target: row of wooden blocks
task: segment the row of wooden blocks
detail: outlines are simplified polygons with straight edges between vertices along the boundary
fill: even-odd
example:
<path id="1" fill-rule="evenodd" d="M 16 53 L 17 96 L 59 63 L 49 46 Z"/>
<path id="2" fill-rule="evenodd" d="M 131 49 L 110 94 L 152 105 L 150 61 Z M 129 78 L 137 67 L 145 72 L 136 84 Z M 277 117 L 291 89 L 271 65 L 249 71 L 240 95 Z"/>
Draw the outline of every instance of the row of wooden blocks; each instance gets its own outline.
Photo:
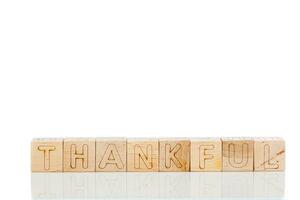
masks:
<path id="1" fill-rule="evenodd" d="M 108 171 L 113 172 L 121 171 L 140 172 L 202 171 L 283 171 L 285 167 L 285 141 L 281 138 L 204 138 L 182 139 L 171 138 L 157 139 L 136 139 L 114 138 L 67 138 L 65 139 L 33 139 L 31 146 L 31 164 L 32 172 L 104 172 Z"/>

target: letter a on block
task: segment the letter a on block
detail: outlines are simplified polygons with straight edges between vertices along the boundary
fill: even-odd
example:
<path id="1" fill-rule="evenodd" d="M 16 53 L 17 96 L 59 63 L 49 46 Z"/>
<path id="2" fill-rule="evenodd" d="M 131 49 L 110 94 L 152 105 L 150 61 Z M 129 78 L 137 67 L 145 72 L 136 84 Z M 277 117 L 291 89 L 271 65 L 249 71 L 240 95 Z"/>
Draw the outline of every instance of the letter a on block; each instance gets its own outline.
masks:
<path id="1" fill-rule="evenodd" d="M 127 171 L 145 171 L 143 172 L 151 171 L 153 172 L 158 171 L 158 140 L 152 139 L 150 139 L 140 140 L 131 139 L 127 141 Z"/>
<path id="2" fill-rule="evenodd" d="M 74 138 L 76 139 L 65 139 L 64 142 L 64 171 L 69 172 L 94 172 L 95 170 L 95 139 L 91 139 L 87 138 L 87 139 L 82 138 L 78 139 Z"/>
<path id="3" fill-rule="evenodd" d="M 62 172 L 63 170 L 63 139 L 33 139 L 31 145 L 31 160 L 32 172 Z"/>
<path id="4" fill-rule="evenodd" d="M 227 139 L 222 139 L 223 147 L 223 171 L 253 171 L 253 165 L 254 159 L 253 161 L 254 153 L 254 143 L 252 139 L 242 138 L 225 138 Z"/>
<path id="5" fill-rule="evenodd" d="M 257 171 L 284 171 L 285 167 L 285 143 L 283 139 L 281 138 L 256 138 L 254 142 L 254 149 L 255 153 L 254 155 L 255 161 L 254 170 Z"/>
<path id="6" fill-rule="evenodd" d="M 117 171 L 126 171 L 126 139 L 118 138 L 100 138 L 96 139 L 96 161 L 97 165 L 96 167 L 96 171 L 108 171 L 112 172 Z"/>
<path id="7" fill-rule="evenodd" d="M 190 141 L 188 140 L 172 139 L 161 139 L 160 142 L 160 171 L 189 171 L 189 167 L 190 149 Z"/>

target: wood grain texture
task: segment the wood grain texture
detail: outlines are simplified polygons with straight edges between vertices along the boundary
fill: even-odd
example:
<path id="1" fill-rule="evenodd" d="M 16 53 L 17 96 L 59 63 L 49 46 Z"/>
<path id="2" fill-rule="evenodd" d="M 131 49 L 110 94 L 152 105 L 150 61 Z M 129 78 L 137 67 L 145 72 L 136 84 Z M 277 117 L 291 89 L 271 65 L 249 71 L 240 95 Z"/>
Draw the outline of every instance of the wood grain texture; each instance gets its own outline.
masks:
<path id="1" fill-rule="evenodd" d="M 191 139 L 191 171 L 198 171 L 202 172 L 209 171 L 222 171 L 222 143 L 220 138 L 194 138 L 196 139 Z"/>
<path id="2" fill-rule="evenodd" d="M 257 171 L 284 171 L 285 169 L 285 143 L 283 139 L 281 138 L 256 138 L 254 141 L 254 159 L 255 157 L 254 166 L 254 170 Z"/>
<path id="3" fill-rule="evenodd" d="M 127 142 L 127 171 L 132 172 L 157 172 L 159 167 L 158 165 L 159 149 L 159 144 L 157 139 L 128 139 Z"/>
<path id="4" fill-rule="evenodd" d="M 126 171 L 127 143 L 126 139 L 124 138 L 97 138 L 96 141 L 96 171 L 116 172 L 121 171 Z"/>
<path id="5" fill-rule="evenodd" d="M 165 172 L 187 171 L 191 170 L 190 169 L 190 141 L 186 139 L 161 139 L 159 140 L 160 150 L 160 166 L 159 170 Z"/>
<path id="6" fill-rule="evenodd" d="M 33 139 L 31 143 L 31 168 L 32 172 L 62 172 L 63 170 L 63 139 L 48 139 L 44 138 L 46 139 Z"/>
<path id="7" fill-rule="evenodd" d="M 64 171 L 67 172 L 95 172 L 95 139 L 87 138 L 69 138 L 64 140 Z"/>
<path id="8" fill-rule="evenodd" d="M 253 171 L 254 159 L 254 144 L 253 139 L 247 138 L 222 138 L 222 142 L 223 150 L 222 152 L 223 156 L 223 171 Z"/>

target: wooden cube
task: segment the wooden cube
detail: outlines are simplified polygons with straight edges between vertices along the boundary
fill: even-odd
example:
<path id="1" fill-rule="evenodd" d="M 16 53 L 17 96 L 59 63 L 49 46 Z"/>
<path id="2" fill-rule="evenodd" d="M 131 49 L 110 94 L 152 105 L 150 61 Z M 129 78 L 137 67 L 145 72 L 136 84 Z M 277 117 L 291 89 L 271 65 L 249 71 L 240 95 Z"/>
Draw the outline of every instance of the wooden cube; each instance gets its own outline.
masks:
<path id="1" fill-rule="evenodd" d="M 285 167 L 285 143 L 283 139 L 281 138 L 256 138 L 254 141 L 254 159 L 255 157 L 254 166 L 254 170 L 257 171 L 284 171 Z"/>
<path id="2" fill-rule="evenodd" d="M 160 139 L 159 143 L 160 147 L 160 168 L 159 170 L 164 172 L 189 171 L 190 169 L 190 141 L 186 139 Z"/>
<path id="3" fill-rule="evenodd" d="M 127 146 L 126 148 L 127 143 L 126 139 L 122 138 L 97 138 L 96 141 L 96 171 L 105 171 L 109 172 L 126 171 L 126 158 Z"/>
<path id="4" fill-rule="evenodd" d="M 31 145 L 31 168 L 32 172 L 62 172 L 63 170 L 63 139 L 33 139 Z"/>
<path id="5" fill-rule="evenodd" d="M 191 171 L 222 171 L 222 143 L 220 138 L 194 138 L 196 139 L 191 139 Z"/>
<path id="6" fill-rule="evenodd" d="M 158 170 L 159 145 L 158 140 L 156 139 L 128 139 L 127 142 L 127 171 L 134 172 L 157 172 Z"/>
<path id="7" fill-rule="evenodd" d="M 253 139 L 247 138 L 223 138 L 222 140 L 223 152 L 222 151 L 223 157 L 223 171 L 253 171 L 254 159 L 254 144 Z"/>
<path id="8" fill-rule="evenodd" d="M 95 172 L 95 139 L 87 138 L 70 138 L 64 140 L 64 171 L 67 172 Z"/>

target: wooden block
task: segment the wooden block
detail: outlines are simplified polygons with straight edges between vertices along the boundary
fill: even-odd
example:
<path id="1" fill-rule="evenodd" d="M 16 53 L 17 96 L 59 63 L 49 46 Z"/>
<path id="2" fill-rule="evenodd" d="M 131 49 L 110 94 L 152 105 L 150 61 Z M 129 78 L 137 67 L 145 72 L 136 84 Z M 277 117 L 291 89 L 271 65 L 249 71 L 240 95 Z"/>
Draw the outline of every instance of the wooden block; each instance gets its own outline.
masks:
<path id="1" fill-rule="evenodd" d="M 95 139 L 87 138 L 70 138 L 64 140 L 64 171 L 67 172 L 94 172 L 95 170 Z"/>
<path id="2" fill-rule="evenodd" d="M 122 171 L 126 171 L 126 153 L 127 149 L 126 145 L 127 145 L 126 139 L 122 138 L 97 138 L 96 141 L 96 171 L 106 171 L 111 172 Z"/>
<path id="3" fill-rule="evenodd" d="M 255 157 L 254 164 L 254 170 L 257 171 L 284 171 L 285 167 L 285 143 L 283 139 L 281 138 L 256 138 L 254 141 L 254 159 Z"/>
<path id="4" fill-rule="evenodd" d="M 186 139 L 160 139 L 159 143 L 160 147 L 160 171 L 166 172 L 177 171 L 189 171 L 190 169 L 190 141 Z"/>
<path id="5" fill-rule="evenodd" d="M 191 171 L 222 171 L 222 143 L 220 138 L 194 138 L 196 139 L 191 139 Z"/>
<path id="6" fill-rule="evenodd" d="M 223 171 L 253 171 L 254 159 L 253 160 L 254 154 L 254 144 L 253 139 L 247 138 L 222 138 L 223 153 Z"/>
<path id="7" fill-rule="evenodd" d="M 62 172 L 63 170 L 63 139 L 33 139 L 31 145 L 31 166 L 32 172 Z"/>
<path id="8" fill-rule="evenodd" d="M 158 168 L 159 144 L 157 139 L 128 139 L 127 142 L 127 171 L 134 172 L 157 172 Z"/>

